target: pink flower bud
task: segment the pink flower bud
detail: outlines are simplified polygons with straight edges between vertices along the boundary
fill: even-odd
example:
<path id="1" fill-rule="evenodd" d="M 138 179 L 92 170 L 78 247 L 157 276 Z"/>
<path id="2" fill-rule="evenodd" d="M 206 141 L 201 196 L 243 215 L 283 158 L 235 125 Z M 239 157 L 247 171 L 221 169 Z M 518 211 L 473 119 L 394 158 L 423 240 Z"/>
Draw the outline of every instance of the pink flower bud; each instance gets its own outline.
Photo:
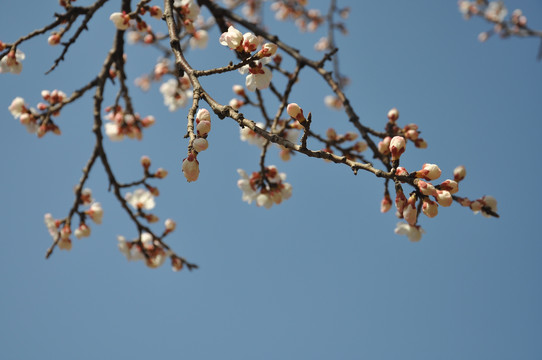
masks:
<path id="1" fill-rule="evenodd" d="M 449 191 L 452 194 L 454 194 L 458 192 L 458 184 L 457 182 L 453 180 L 448 179 L 446 180 L 440 184 L 440 189 L 443 190 Z"/>
<path id="2" fill-rule="evenodd" d="M 398 214 L 402 214 L 405 206 L 407 202 L 406 196 L 404 194 L 402 190 L 400 190 L 396 192 L 396 196 L 395 203 L 398 213 Z"/>
<path id="3" fill-rule="evenodd" d="M 247 95 L 246 94 L 244 90 L 243 86 L 236 84 L 237 85 L 233 85 L 232 88 L 233 91 L 236 95 L 243 96 L 243 97 Z"/>
<path id="4" fill-rule="evenodd" d="M 298 104 L 294 103 L 290 103 L 287 107 L 287 113 L 293 118 L 301 123 L 302 123 L 306 120 L 303 114 L 303 110 L 300 108 Z"/>
<path id="5" fill-rule="evenodd" d="M 277 49 L 277 45 L 276 45 L 272 43 L 265 43 L 262 47 L 258 54 L 260 58 L 272 56 L 276 53 Z"/>
<path id="6" fill-rule="evenodd" d="M 422 170 L 417 171 L 416 173 L 416 177 L 425 179 L 426 180 L 433 180 L 438 179 L 441 175 L 441 171 L 439 167 L 437 165 L 433 164 L 427 164 L 427 163 L 423 165 Z"/>
<path id="7" fill-rule="evenodd" d="M 413 226 L 416 224 L 417 220 L 417 215 L 416 202 L 417 198 L 414 194 L 409 197 L 409 198 L 406 205 L 405 206 L 402 213 L 404 218 L 409 224 Z"/>
<path id="8" fill-rule="evenodd" d="M 166 233 L 167 232 L 171 232 L 175 230 L 176 226 L 176 222 L 174 220 L 170 219 L 166 219 L 165 222 Z"/>
<path id="9" fill-rule="evenodd" d="M 163 13 L 162 12 L 161 8 L 157 6 L 153 6 L 149 8 L 149 10 L 151 17 L 152 17 L 159 20 L 161 19 Z"/>
<path id="10" fill-rule="evenodd" d="M 58 45 L 60 42 L 61 38 L 60 34 L 56 33 L 52 33 L 49 37 L 48 40 L 48 44 L 52 46 Z"/>
<path id="11" fill-rule="evenodd" d="M 147 116 L 141 120 L 141 125 L 144 127 L 149 127 L 155 124 L 155 117 L 151 115 L 150 115 L 148 116 Z"/>
<path id="12" fill-rule="evenodd" d="M 182 165 L 182 170 L 184 174 L 184 175 L 188 182 L 196 181 L 198 179 L 199 175 L 199 162 L 198 162 L 195 154 L 193 153 L 189 153 L 187 157 L 183 160 Z"/>
<path id="13" fill-rule="evenodd" d="M 128 15 L 125 13 L 115 12 L 110 15 L 110 19 L 114 24 L 118 30 L 125 30 L 129 28 L 130 24 L 130 19 Z"/>
<path id="14" fill-rule="evenodd" d="M 431 195 L 436 195 L 437 190 L 435 188 L 431 183 L 423 181 L 424 180 L 419 180 L 417 184 L 418 188 L 419 188 L 421 193 L 428 196 Z"/>
<path id="15" fill-rule="evenodd" d="M 389 149 L 391 153 L 391 157 L 392 161 L 399 160 L 400 156 L 404 153 L 406 145 L 405 139 L 400 136 L 396 136 L 391 139 Z"/>
<path id="16" fill-rule="evenodd" d="M 330 128 L 326 131 L 326 136 L 328 139 L 333 141 L 337 139 L 337 134 L 335 130 L 336 129 Z"/>
<path id="17" fill-rule="evenodd" d="M 396 170 L 396 175 L 401 176 L 408 176 L 409 174 L 407 170 L 403 167 L 398 167 Z"/>
<path id="18" fill-rule="evenodd" d="M 380 209 L 381 213 L 385 213 L 389 211 L 390 210 L 392 205 L 391 198 L 388 192 L 384 195 L 384 197 L 381 202 L 381 207 Z"/>
<path id="19" fill-rule="evenodd" d="M 140 162 L 144 169 L 148 169 L 150 167 L 151 163 L 151 161 L 149 157 L 147 156 L 142 156 Z"/>
<path id="20" fill-rule="evenodd" d="M 385 137 L 382 141 L 380 141 L 378 145 L 378 149 L 381 154 L 385 155 L 389 154 L 389 148 L 391 140 L 391 137 L 387 136 L 389 137 Z"/>
<path id="21" fill-rule="evenodd" d="M 209 111 L 207 109 L 201 108 L 203 109 L 199 109 L 197 114 L 196 117 L 196 122 L 205 121 L 211 121 L 211 119 Z"/>
<path id="22" fill-rule="evenodd" d="M 452 195 L 448 191 L 444 190 L 437 190 L 436 193 L 435 198 L 440 205 L 444 207 L 447 207 L 451 205 L 453 201 Z"/>
<path id="23" fill-rule="evenodd" d="M 158 168 L 155 174 L 155 177 L 161 179 L 165 178 L 168 175 L 168 171 L 162 168 Z"/>
<path id="24" fill-rule="evenodd" d="M 368 147 L 368 144 L 364 141 L 359 141 L 355 143 L 353 147 L 353 150 L 360 153 L 366 151 Z"/>
<path id="25" fill-rule="evenodd" d="M 398 119 L 399 115 L 399 113 L 397 109 L 395 108 L 391 108 L 393 109 L 390 109 L 387 115 L 388 118 L 390 122 L 394 122 Z"/>
<path id="26" fill-rule="evenodd" d="M 423 203 L 422 210 L 423 213 L 430 218 L 432 218 L 438 215 L 438 204 L 430 199 L 426 198 Z"/>
<path id="27" fill-rule="evenodd" d="M 466 169 L 463 165 L 459 165 L 461 166 L 456 167 L 453 172 L 455 181 L 458 182 L 464 179 L 466 175 Z"/>
<path id="28" fill-rule="evenodd" d="M 204 136 L 208 134 L 210 132 L 211 128 L 211 122 L 206 120 L 202 120 L 204 121 L 200 121 L 197 125 L 197 134 L 200 136 Z"/>
<path id="29" fill-rule="evenodd" d="M 206 150 L 208 147 L 208 141 L 204 138 L 196 138 L 193 143 L 193 146 L 196 151 L 199 152 Z"/>

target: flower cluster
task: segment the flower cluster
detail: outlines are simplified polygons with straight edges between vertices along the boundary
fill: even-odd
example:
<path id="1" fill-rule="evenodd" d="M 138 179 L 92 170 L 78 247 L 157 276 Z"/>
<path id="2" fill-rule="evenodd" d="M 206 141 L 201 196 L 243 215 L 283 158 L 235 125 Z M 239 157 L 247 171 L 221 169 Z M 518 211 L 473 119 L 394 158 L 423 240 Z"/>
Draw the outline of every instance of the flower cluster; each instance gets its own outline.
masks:
<path id="1" fill-rule="evenodd" d="M 61 132 L 57 125 L 51 120 L 49 115 L 58 116 L 61 111 L 57 108 L 52 110 L 55 105 L 63 103 L 66 98 L 66 94 L 59 90 L 52 90 L 54 91 L 43 90 L 41 94 L 44 100 L 50 104 L 38 103 L 37 108 L 41 111 L 47 111 L 43 115 L 38 113 L 36 109 L 28 107 L 25 103 L 24 99 L 20 97 L 16 97 L 12 102 L 8 108 L 13 116 L 20 121 L 21 124 L 24 125 L 29 133 L 36 133 L 39 138 L 43 137 L 48 132 L 52 132 L 57 135 L 61 135 Z"/>
<path id="2" fill-rule="evenodd" d="M 155 118 L 151 115 L 147 116 L 142 119 L 138 113 L 134 114 L 128 113 L 120 106 L 106 108 L 107 115 L 106 118 L 110 121 L 104 125 L 106 135 L 113 141 L 122 141 L 126 135 L 128 138 L 141 140 L 142 136 L 142 129 L 152 126 L 155 122 Z"/>
<path id="3" fill-rule="evenodd" d="M 184 264 L 184 260 L 177 256 L 162 243 L 160 238 L 155 238 L 153 234 L 146 232 L 142 232 L 138 238 L 128 242 L 124 236 L 117 236 L 119 251 L 125 256 L 128 261 L 137 261 L 142 260 L 150 268 L 157 268 L 163 265 L 169 256 L 173 271 L 178 271 L 182 269 Z M 165 222 L 164 236 L 172 231 L 176 228 L 176 224 L 172 219 L 167 219 Z"/>
<path id="4" fill-rule="evenodd" d="M 90 236 L 91 232 L 91 228 L 86 224 L 86 216 L 97 224 L 102 224 L 103 210 L 100 204 L 92 199 L 92 193 L 90 189 L 86 188 L 81 191 L 81 195 L 79 200 L 79 204 L 84 205 L 90 205 L 88 209 L 83 212 L 78 212 L 81 220 L 78 226 L 73 233 L 77 239 Z M 54 219 L 50 213 L 44 214 L 44 222 L 54 242 L 57 242 L 59 248 L 63 250 L 71 250 L 72 246 L 72 242 L 70 237 L 72 233 L 71 226 L 69 219 L 59 220 L 61 219 Z"/>
<path id="5" fill-rule="evenodd" d="M 238 187 L 243 191 L 242 199 L 250 204 L 255 201 L 257 206 L 269 209 L 275 204 L 280 204 L 282 201 L 290 198 L 292 194 L 292 188 L 291 184 L 285 182 L 286 177 L 286 173 L 279 173 L 275 166 L 267 166 L 263 172 L 253 172 L 249 178 L 244 170 L 238 168 L 238 172 L 241 177 L 237 183 Z"/>
<path id="6" fill-rule="evenodd" d="M 160 87 L 160 91 L 164 98 L 164 104 L 168 107 L 169 111 L 175 111 L 181 107 L 186 107 L 188 100 L 192 98 L 192 91 L 190 88 L 190 83 L 184 78 L 178 79 L 170 79 L 164 83 Z"/>
<path id="7" fill-rule="evenodd" d="M 506 20 L 508 12 L 502 1 L 490 1 L 488 2 L 459 0 L 458 3 L 459 9 L 465 19 L 469 19 L 473 16 L 479 16 L 494 24 L 493 30 L 483 32 L 478 35 L 479 41 L 484 42 L 493 34 L 499 35 L 502 37 L 506 37 L 510 35 L 530 35 L 534 34 L 527 29 L 527 18 L 520 9 L 517 9 L 512 12 L 510 17 Z"/>
<path id="8" fill-rule="evenodd" d="M 271 58 L 276 52 L 277 46 L 271 43 L 265 43 L 257 54 L 259 60 L 255 60 L 239 69 L 240 74 L 248 74 L 246 78 L 246 86 L 248 90 L 252 91 L 264 89 L 269 86 L 272 76 L 271 70 L 264 65 L 270 62 Z M 256 50 L 260 42 L 257 36 L 250 32 L 243 34 L 233 26 L 230 26 L 227 32 L 222 33 L 219 39 L 219 43 L 242 54 L 250 54 Z"/>

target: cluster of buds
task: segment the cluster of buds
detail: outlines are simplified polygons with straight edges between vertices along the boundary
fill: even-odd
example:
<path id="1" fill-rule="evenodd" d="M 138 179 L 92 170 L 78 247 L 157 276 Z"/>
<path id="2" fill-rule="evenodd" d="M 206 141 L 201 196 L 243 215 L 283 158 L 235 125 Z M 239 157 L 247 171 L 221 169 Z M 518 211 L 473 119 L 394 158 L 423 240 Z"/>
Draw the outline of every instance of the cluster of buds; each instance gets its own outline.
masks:
<path id="1" fill-rule="evenodd" d="M 269 166 L 265 168 L 263 172 L 253 172 L 249 178 L 244 170 L 238 168 L 238 172 L 241 177 L 237 183 L 238 187 L 243 191 L 242 199 L 250 204 L 255 201 L 257 206 L 260 207 L 271 208 L 275 204 L 280 204 L 282 201 L 290 198 L 292 194 L 292 188 L 291 184 L 285 182 L 286 177 L 286 173 L 279 173 L 275 166 Z"/>
<path id="2" fill-rule="evenodd" d="M 194 0 L 175 0 L 173 5 L 177 11 L 181 18 L 186 31 L 189 33 L 193 34 L 195 31 L 194 23 L 198 17 L 200 13 L 200 9 Z"/>
<path id="3" fill-rule="evenodd" d="M 403 136 L 405 140 L 409 140 L 414 143 L 415 147 L 425 149 L 423 148 L 427 148 L 427 144 L 424 139 L 419 136 L 418 126 L 415 124 L 408 124 L 401 128 L 397 125 L 397 121 L 399 117 L 399 111 L 395 108 L 391 108 L 387 114 L 388 122 L 386 125 L 386 132 L 390 134 L 398 134 Z M 379 148 L 382 147 L 381 151 L 385 156 L 387 153 L 386 149 L 389 145 L 388 141 L 391 141 L 391 136 L 390 139 L 386 138 L 379 144 Z"/>
<path id="4" fill-rule="evenodd" d="M 86 188 L 81 191 L 81 195 L 79 200 L 79 204 L 84 205 L 90 205 L 88 209 L 82 212 L 78 212 L 81 220 L 78 226 L 73 233 L 77 239 L 79 239 L 90 236 L 91 232 L 91 229 L 85 221 L 87 217 L 94 221 L 97 224 L 102 224 L 103 210 L 100 204 L 92 199 L 92 193 L 90 189 Z M 71 225 L 68 219 L 61 220 L 59 219 L 54 219 L 50 213 L 44 214 L 44 222 L 51 236 L 61 250 L 71 250 L 72 246 L 71 236 L 72 234 Z"/>
<path id="5" fill-rule="evenodd" d="M 62 134 L 57 125 L 51 120 L 49 116 L 41 115 L 38 113 L 36 109 L 30 108 L 25 104 L 24 99 L 20 97 L 16 97 L 12 102 L 8 108 L 14 118 L 19 119 L 20 123 L 25 126 L 29 133 L 35 133 L 40 138 L 44 136 L 48 131 L 58 135 Z M 42 93 L 43 98 L 51 104 L 49 105 L 40 102 L 37 107 L 41 112 L 51 108 L 54 105 L 61 103 L 65 100 L 66 96 L 63 92 L 56 90 L 50 93 L 49 91 L 44 90 Z M 59 115 L 59 110 L 55 110 L 49 114 L 54 116 Z"/>
<path id="6" fill-rule="evenodd" d="M 125 136 L 132 139 L 136 139 L 140 140 L 142 137 L 142 129 L 152 126 L 155 122 L 155 118 L 151 115 L 141 118 L 139 114 L 126 113 L 120 105 L 115 107 L 108 107 L 105 109 L 108 113 L 106 117 L 110 122 L 105 124 L 105 131 L 107 136 L 113 141 L 119 141 L 123 140 Z"/>
<path id="7" fill-rule="evenodd" d="M 124 236 L 117 236 L 119 251 L 125 256 L 128 261 L 144 261 L 147 266 L 151 268 L 157 268 L 163 265 L 169 256 L 173 271 L 180 271 L 184 265 L 184 260 L 176 255 L 170 250 L 164 247 L 160 239 L 155 238 L 153 235 L 147 232 L 143 232 L 138 238 L 128 242 Z M 165 220 L 165 227 L 164 236 L 175 229 L 176 223 L 170 219 Z"/>
<path id="8" fill-rule="evenodd" d="M 189 153 L 182 163 L 182 170 L 184 175 L 188 182 L 196 181 L 199 176 L 199 162 L 197 158 L 198 153 L 205 151 L 208 147 L 208 142 L 207 138 L 211 128 L 211 119 L 210 112 L 206 109 L 200 109 L 196 115 L 196 137 L 189 148 Z"/>
<path id="9" fill-rule="evenodd" d="M 143 232 L 138 239 L 128 241 L 122 236 L 117 236 L 118 243 L 118 247 L 122 254 L 130 261 L 134 261 L 143 260 L 148 267 L 153 268 L 159 267 L 165 263 L 166 259 L 172 255 L 171 251 L 164 248 L 159 240 L 155 239 L 153 235 L 147 232 Z"/>

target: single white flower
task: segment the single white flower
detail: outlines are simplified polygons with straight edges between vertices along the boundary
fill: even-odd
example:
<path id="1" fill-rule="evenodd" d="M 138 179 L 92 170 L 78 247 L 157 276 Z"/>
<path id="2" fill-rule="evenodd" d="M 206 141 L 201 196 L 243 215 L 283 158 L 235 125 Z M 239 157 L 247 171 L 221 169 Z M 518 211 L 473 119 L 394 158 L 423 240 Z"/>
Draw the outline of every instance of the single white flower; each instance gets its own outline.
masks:
<path id="1" fill-rule="evenodd" d="M 399 222 L 396 227 L 395 232 L 397 234 L 402 235 L 406 235 L 409 239 L 409 240 L 413 242 L 417 242 L 421 240 L 422 234 L 426 232 L 419 226 L 413 226 L 407 223 L 401 222 Z"/>
<path id="2" fill-rule="evenodd" d="M 145 210 L 152 210 L 155 206 L 155 202 L 154 197 L 150 191 L 141 188 L 135 190 L 133 194 L 128 192 L 125 196 L 126 201 L 133 207 L 138 210 L 144 209 Z"/>

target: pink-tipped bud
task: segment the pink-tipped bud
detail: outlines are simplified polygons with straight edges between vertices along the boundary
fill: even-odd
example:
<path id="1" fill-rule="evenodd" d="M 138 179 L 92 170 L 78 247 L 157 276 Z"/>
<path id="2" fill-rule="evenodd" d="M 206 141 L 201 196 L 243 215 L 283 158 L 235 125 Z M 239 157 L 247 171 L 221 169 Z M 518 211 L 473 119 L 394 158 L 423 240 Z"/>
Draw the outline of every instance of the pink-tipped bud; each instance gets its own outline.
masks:
<path id="1" fill-rule="evenodd" d="M 417 220 L 417 214 L 416 203 L 417 199 L 415 194 L 414 194 L 409 197 L 409 198 L 403 210 L 403 217 L 409 224 L 413 226 L 416 224 Z"/>
<path id="2" fill-rule="evenodd" d="M 443 190 L 437 190 L 435 197 L 440 206 L 447 207 L 452 204 L 453 200 L 452 196 L 449 191 Z"/>
<path id="3" fill-rule="evenodd" d="M 187 157 L 183 160 L 182 165 L 182 170 L 184 175 L 188 182 L 196 181 L 198 179 L 199 175 L 199 162 L 198 162 L 195 154 L 193 153 L 189 153 Z"/>
<path id="4" fill-rule="evenodd" d="M 407 200 L 402 190 L 400 190 L 396 192 L 396 194 L 395 205 L 399 214 L 401 214 L 401 218 L 405 205 L 406 207 Z"/>
<path id="5" fill-rule="evenodd" d="M 391 137 L 387 136 L 389 137 L 386 137 L 381 141 L 378 143 L 378 149 L 381 154 L 385 155 L 389 154 L 389 148 L 391 140 Z"/>
<path id="6" fill-rule="evenodd" d="M 141 120 L 141 125 L 144 127 L 149 127 L 155 124 L 155 117 L 151 115 L 150 115 L 148 116 L 147 116 Z"/>
<path id="7" fill-rule="evenodd" d="M 272 56 L 276 53 L 278 46 L 272 43 L 264 43 L 266 44 L 262 45 L 262 49 L 258 52 L 258 54 L 260 58 Z"/>
<path id="8" fill-rule="evenodd" d="M 287 113 L 293 118 L 301 123 L 302 123 L 306 120 L 303 114 L 303 110 L 300 108 L 298 104 L 294 103 L 290 103 L 287 107 Z"/>
<path id="9" fill-rule="evenodd" d="M 61 230 L 60 235 L 62 237 L 60 238 L 64 240 L 68 239 L 71 234 L 71 228 L 66 224 Z"/>
<path id="10" fill-rule="evenodd" d="M 440 184 L 440 189 L 443 190 L 449 191 L 452 194 L 454 194 L 458 192 L 458 184 L 457 182 L 453 180 L 448 179 L 446 180 Z"/>
<path id="11" fill-rule="evenodd" d="M 453 172 L 455 181 L 458 182 L 464 179 L 466 175 L 466 168 L 462 165 L 460 165 L 455 168 Z"/>
<path id="12" fill-rule="evenodd" d="M 52 46 L 54 46 L 59 44 L 61 39 L 61 35 L 57 33 L 53 33 L 49 36 L 48 40 L 48 44 Z"/>
<path id="13" fill-rule="evenodd" d="M 422 170 L 417 171 L 416 173 L 416 177 L 425 179 L 426 180 L 434 180 L 438 179 L 441 175 L 441 171 L 439 167 L 437 165 L 433 164 L 427 164 L 427 163 L 423 165 Z"/>
<path id="14" fill-rule="evenodd" d="M 336 129 L 330 128 L 326 131 L 326 136 L 328 139 L 333 141 L 337 139 L 337 134 L 335 130 Z"/>
<path id="15" fill-rule="evenodd" d="M 389 111 L 388 112 L 388 120 L 392 122 L 398 121 L 396 120 L 399 119 L 399 110 L 396 109 L 398 108 L 393 108 Z"/>
<path id="16" fill-rule="evenodd" d="M 162 168 L 158 168 L 155 174 L 155 177 L 161 179 L 165 178 L 168 175 L 168 171 Z"/>
<path id="17" fill-rule="evenodd" d="M 196 151 L 199 152 L 206 150 L 208 147 L 208 141 L 204 138 L 196 138 L 193 143 L 193 146 Z"/>
<path id="18" fill-rule="evenodd" d="M 396 175 L 403 176 L 408 176 L 409 174 L 407 170 L 403 167 L 398 167 L 396 170 Z"/>
<path id="19" fill-rule="evenodd" d="M 423 213 L 430 218 L 432 218 L 438 215 L 438 204 L 430 199 L 426 198 L 423 203 L 422 210 Z"/>
<path id="20" fill-rule="evenodd" d="M 140 161 L 143 168 L 147 170 L 150 167 L 151 163 L 151 159 L 147 156 L 142 156 Z"/>
<path id="21" fill-rule="evenodd" d="M 421 193 L 428 196 L 431 195 L 436 195 L 437 190 L 435 188 L 431 183 L 423 181 L 424 180 L 419 180 L 417 184 L 418 187 Z"/>
<path id="22" fill-rule="evenodd" d="M 366 151 L 368 147 L 368 144 L 364 141 L 359 141 L 355 143 L 353 147 L 353 150 L 360 153 Z"/>
<path id="23" fill-rule="evenodd" d="M 385 193 L 384 197 L 381 202 L 381 207 L 380 209 L 381 213 L 385 213 L 389 211 L 391 209 L 392 203 L 389 193 Z"/>
<path id="24" fill-rule="evenodd" d="M 237 95 L 245 97 L 246 95 L 245 90 L 244 92 L 244 87 L 240 85 L 236 84 L 237 85 L 233 85 L 232 88 L 233 92 Z"/>
<path id="25" fill-rule="evenodd" d="M 174 220 L 170 219 L 166 219 L 165 222 L 165 226 L 166 232 L 171 232 L 175 230 L 176 226 L 176 222 Z"/>
<path id="26" fill-rule="evenodd" d="M 393 161 L 399 160 L 400 156 L 404 153 L 406 145 L 405 139 L 400 136 L 396 136 L 391 139 L 391 140 L 389 148 L 391 155 L 392 162 Z"/>
<path id="27" fill-rule="evenodd" d="M 196 117 L 196 122 L 205 121 L 211 121 L 211 119 L 210 115 L 209 110 L 201 108 L 203 109 L 199 109 L 197 114 Z"/>
<path id="28" fill-rule="evenodd" d="M 394 122 L 398 119 L 399 115 L 397 108 L 393 108 L 391 109 L 390 109 L 387 115 L 388 118 L 390 122 Z"/>
<path id="29" fill-rule="evenodd" d="M 211 122 L 206 120 L 202 120 L 204 121 L 199 121 L 199 122 L 196 127 L 198 136 L 205 136 L 210 132 L 211 128 Z"/>

